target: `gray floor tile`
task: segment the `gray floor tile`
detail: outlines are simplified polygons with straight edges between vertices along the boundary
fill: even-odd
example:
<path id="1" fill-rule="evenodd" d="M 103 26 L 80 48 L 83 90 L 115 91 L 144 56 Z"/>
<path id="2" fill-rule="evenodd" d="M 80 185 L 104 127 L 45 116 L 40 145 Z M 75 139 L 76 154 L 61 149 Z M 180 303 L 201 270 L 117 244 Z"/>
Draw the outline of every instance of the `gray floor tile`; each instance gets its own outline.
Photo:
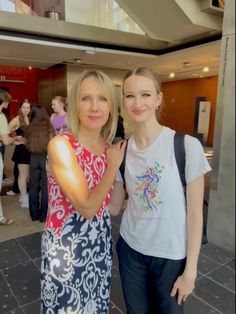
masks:
<path id="1" fill-rule="evenodd" d="M 4 271 L 3 273 L 9 285 L 10 285 L 14 295 L 18 302 L 21 306 L 32 302 L 39 299 L 40 293 L 40 273 L 31 260 L 30 262 L 12 267 Z"/>
<path id="2" fill-rule="evenodd" d="M 31 258 L 32 259 L 36 258 L 41 256 L 41 233 L 35 233 L 33 234 L 32 234 L 22 237 L 16 239 L 17 241 L 24 249 Z"/>
<path id="3" fill-rule="evenodd" d="M 109 313 L 110 314 L 122 314 L 125 312 L 123 312 L 116 307 L 112 302 L 110 302 Z"/>
<path id="4" fill-rule="evenodd" d="M 220 264 L 212 259 L 202 254 L 200 254 L 198 264 L 198 271 L 202 274 L 206 274 L 216 268 L 220 266 Z"/>
<path id="5" fill-rule="evenodd" d="M 235 270 L 235 258 L 233 258 L 233 259 L 226 263 L 225 266 L 229 267 L 230 269 Z"/>
<path id="6" fill-rule="evenodd" d="M 115 266 L 118 270 L 118 258 L 117 253 L 115 248 L 113 248 L 113 264 L 112 264 L 114 268 Z"/>
<path id="7" fill-rule="evenodd" d="M 30 304 L 24 306 L 23 308 L 24 314 L 39 314 L 40 312 L 40 300 L 38 300 Z"/>
<path id="8" fill-rule="evenodd" d="M 0 243 L 0 253 L 1 251 L 0 258 L 0 270 L 7 268 L 5 267 L 10 267 L 18 264 L 21 263 L 25 262 L 29 260 L 29 258 L 26 253 L 25 253 L 17 242 L 16 240 L 8 240 L 10 241 L 5 241 Z"/>
<path id="9" fill-rule="evenodd" d="M 114 233 L 112 235 L 113 243 L 114 249 L 115 247 L 117 242 L 120 235 L 119 232 Z"/>
<path id="10" fill-rule="evenodd" d="M 230 314 L 234 313 L 235 303 L 235 294 L 232 292 L 219 285 L 206 277 L 201 277 L 196 283 L 195 292 L 196 296 L 202 299 L 211 306 L 216 309 L 220 311 L 224 314 Z"/>
<path id="11" fill-rule="evenodd" d="M 33 261 L 39 271 L 41 271 L 41 257 L 34 259 Z"/>
<path id="12" fill-rule="evenodd" d="M 215 245 L 210 243 L 207 243 L 201 247 L 201 253 L 205 255 L 222 264 L 226 263 L 234 257 L 234 255 L 233 253 L 218 247 L 218 246 Z"/>
<path id="13" fill-rule="evenodd" d="M 18 304 L 16 299 L 13 295 L 1 271 L 0 274 L 0 313 L 3 314 L 7 313 L 12 310 L 18 307 Z"/>
<path id="14" fill-rule="evenodd" d="M 112 276 L 111 295 L 111 302 L 116 305 L 116 306 L 120 311 L 125 313 L 126 312 L 125 308 L 126 309 L 123 297 L 120 280 L 119 272 L 114 267 L 112 270 Z"/>
<path id="15" fill-rule="evenodd" d="M 226 288 L 227 288 L 233 292 L 235 292 L 235 271 L 228 268 L 224 266 L 220 266 L 220 267 L 213 271 L 208 274 L 207 275 L 208 278 L 212 279 L 220 284 Z"/>
<path id="16" fill-rule="evenodd" d="M 117 215 L 119 216 L 113 216 L 111 219 L 112 223 L 113 225 L 113 223 L 119 227 L 121 222 L 122 216 L 122 214 Z"/>
<path id="17" fill-rule="evenodd" d="M 112 233 L 119 233 L 120 228 L 117 224 L 113 223 L 112 224 Z"/>
<path id="18" fill-rule="evenodd" d="M 11 311 L 6 313 L 7 314 L 24 314 L 23 310 L 20 308 L 16 308 L 18 309 L 15 309 Z M 35 313 L 33 314 L 37 314 L 39 313 Z"/>
<path id="19" fill-rule="evenodd" d="M 213 308 L 209 305 L 204 302 L 204 301 L 193 296 L 190 296 L 187 301 L 184 307 L 184 314 L 223 314 L 223 313 Z"/>

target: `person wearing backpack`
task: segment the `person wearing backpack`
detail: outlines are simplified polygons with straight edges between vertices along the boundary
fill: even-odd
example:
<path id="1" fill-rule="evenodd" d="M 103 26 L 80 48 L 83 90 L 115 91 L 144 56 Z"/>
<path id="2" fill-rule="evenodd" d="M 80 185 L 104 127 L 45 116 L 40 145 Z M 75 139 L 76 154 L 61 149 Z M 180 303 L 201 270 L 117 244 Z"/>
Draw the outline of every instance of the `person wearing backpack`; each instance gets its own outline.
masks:
<path id="1" fill-rule="evenodd" d="M 188 135 L 184 135 L 185 160 L 186 198 L 176 159 L 174 140 L 176 132 L 168 127 L 161 125 L 158 121 L 162 106 L 163 96 L 157 75 L 150 68 L 137 68 L 127 73 L 123 81 L 123 103 L 124 119 L 126 115 L 132 123 L 134 128 L 134 134 L 128 139 L 124 171 L 125 183 L 120 172 L 117 176 L 111 200 L 111 212 L 118 213 L 122 205 L 127 191 L 128 198 L 121 222 L 120 235 L 116 246 L 119 260 L 119 268 L 123 292 L 128 314 L 144 314 L 148 313 L 169 314 L 178 314 L 183 313 L 183 305 L 193 290 L 197 274 L 197 265 L 201 244 L 203 217 L 204 174 L 211 169 L 204 155 L 203 148 L 197 139 Z"/>

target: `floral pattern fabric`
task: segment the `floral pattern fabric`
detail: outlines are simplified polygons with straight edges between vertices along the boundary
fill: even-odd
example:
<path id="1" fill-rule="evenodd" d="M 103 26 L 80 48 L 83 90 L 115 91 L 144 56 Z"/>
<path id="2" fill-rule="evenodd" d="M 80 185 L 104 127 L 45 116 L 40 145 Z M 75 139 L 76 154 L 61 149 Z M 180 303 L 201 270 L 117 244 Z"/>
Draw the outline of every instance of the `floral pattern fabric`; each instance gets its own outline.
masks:
<path id="1" fill-rule="evenodd" d="M 49 209 L 42 240 L 41 290 L 41 314 L 105 314 L 109 312 L 109 300 L 111 276 L 112 258 L 111 223 L 108 208 L 111 191 L 109 192 L 100 209 L 93 219 L 86 219 L 77 212 L 60 189 L 55 179 L 52 175 L 48 174 Z M 107 166 L 106 155 L 106 151 L 100 155 L 94 155 L 88 152 L 78 141 L 74 140 L 71 134 L 65 134 L 66 137 L 73 147 L 79 163 L 85 174 L 90 191 L 98 184 Z"/>

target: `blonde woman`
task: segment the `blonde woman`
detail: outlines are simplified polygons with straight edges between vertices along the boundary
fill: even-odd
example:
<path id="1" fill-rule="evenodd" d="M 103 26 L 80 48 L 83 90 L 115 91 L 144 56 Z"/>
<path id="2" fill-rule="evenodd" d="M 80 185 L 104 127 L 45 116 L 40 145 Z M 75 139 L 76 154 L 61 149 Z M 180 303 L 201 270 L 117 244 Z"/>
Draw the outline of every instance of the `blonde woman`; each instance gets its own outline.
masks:
<path id="1" fill-rule="evenodd" d="M 55 136 L 48 144 L 48 212 L 44 232 L 42 238 L 41 313 L 109 313 L 109 302 L 112 260 L 112 246 L 110 213 L 108 207 L 112 190 L 112 186 L 124 154 L 125 142 L 110 146 L 115 134 L 117 123 L 117 108 L 114 101 L 114 93 L 112 84 L 109 78 L 102 71 L 83 71 L 72 87 L 69 101 L 68 112 L 68 121 L 69 133 Z"/>
<path id="2" fill-rule="evenodd" d="M 12 157 L 12 161 L 18 165 L 19 174 L 18 179 L 18 184 L 20 192 L 20 197 L 21 207 L 29 207 L 28 195 L 27 190 L 27 184 L 29 177 L 29 173 L 30 153 L 24 144 L 16 146 Z M 30 122 L 31 104 L 28 99 L 24 99 L 20 105 L 19 111 L 17 116 L 11 120 L 9 124 L 9 128 L 11 132 L 15 131 L 18 136 L 24 137 L 27 128 Z"/>

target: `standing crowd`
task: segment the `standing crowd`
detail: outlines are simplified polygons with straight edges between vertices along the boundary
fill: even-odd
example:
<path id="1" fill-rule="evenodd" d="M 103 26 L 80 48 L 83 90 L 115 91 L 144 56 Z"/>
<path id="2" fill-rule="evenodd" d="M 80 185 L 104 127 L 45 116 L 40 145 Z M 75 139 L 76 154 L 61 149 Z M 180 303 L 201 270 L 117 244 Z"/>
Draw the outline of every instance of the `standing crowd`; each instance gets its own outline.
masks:
<path id="1" fill-rule="evenodd" d="M 1 103 L 0 108 L 0 143 L 1 157 L 3 162 L 4 151 L 5 145 L 16 144 L 14 150 L 11 160 L 14 164 L 13 170 L 14 178 L 12 189 L 6 193 L 9 196 L 19 194 L 20 207 L 29 208 L 29 213 L 31 217 L 32 221 L 36 221 L 45 222 L 47 213 L 48 205 L 47 178 L 46 168 L 47 146 L 50 140 L 53 136 L 66 130 L 66 99 L 61 96 L 57 96 L 52 99 L 52 108 L 54 112 L 50 118 L 44 106 L 32 102 L 28 99 L 23 99 L 20 104 L 17 116 L 12 119 L 8 124 L 6 117 L 1 109 L 7 109 L 11 99 L 11 95 L 2 89 L 0 92 L 0 99 Z M 3 213 L 0 221 L 0 225 L 8 225 L 14 222 L 12 219 L 3 219 Z"/>
<path id="2" fill-rule="evenodd" d="M 32 105 L 25 100 L 21 104 L 18 116 L 12 120 L 8 126 L 5 116 L 1 112 L 10 102 L 10 95 L 0 92 L 0 137 L 4 144 L 16 144 L 12 160 L 18 168 L 18 185 L 20 192 L 21 206 L 28 207 L 32 220 L 46 222 L 42 238 L 41 289 L 41 314 L 58 313 L 104 314 L 109 313 L 112 260 L 111 216 L 119 214 L 127 200 L 122 217 L 119 237 L 116 247 L 118 255 L 120 276 L 125 303 L 129 314 L 183 314 L 184 303 L 193 290 L 197 274 L 197 264 L 201 244 L 203 215 L 204 174 L 211 170 L 204 154 L 203 148 L 197 139 L 188 135 L 184 135 L 186 189 L 183 188 L 175 155 L 174 140 L 176 132 L 159 122 L 163 104 L 163 95 L 157 74 L 148 68 L 136 68 L 127 73 L 122 84 L 123 101 L 120 108 L 123 118 L 119 116 L 112 83 L 106 74 L 97 70 L 83 71 L 73 85 L 67 102 L 63 97 L 57 96 L 52 99 L 53 114 L 49 117 L 44 107 L 40 105 Z M 118 116 L 121 124 L 127 117 L 132 124 L 134 132 L 128 139 L 124 139 L 124 131 L 117 133 Z M 3 216 L 0 202 L 0 224 L 11 224 L 12 220 Z M 2 175 L 3 162 L 0 156 L 0 179 Z M 14 137 L 8 136 L 12 132 L 16 132 Z M 119 137 L 120 141 L 114 140 Z"/>

